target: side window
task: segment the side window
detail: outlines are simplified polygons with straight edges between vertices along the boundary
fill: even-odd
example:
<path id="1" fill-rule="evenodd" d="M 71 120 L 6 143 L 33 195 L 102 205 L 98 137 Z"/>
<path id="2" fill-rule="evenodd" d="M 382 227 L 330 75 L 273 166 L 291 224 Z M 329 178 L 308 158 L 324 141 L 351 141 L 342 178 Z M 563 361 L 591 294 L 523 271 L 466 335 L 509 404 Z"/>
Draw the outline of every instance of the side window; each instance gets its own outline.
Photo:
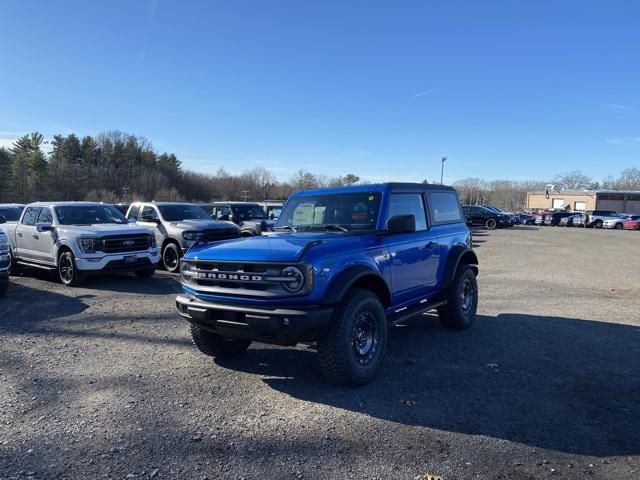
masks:
<path id="1" fill-rule="evenodd" d="M 140 211 L 140 206 L 138 205 L 134 205 L 132 206 L 131 206 L 130 210 L 127 215 L 127 219 L 130 220 L 137 220 L 139 211 Z"/>
<path id="2" fill-rule="evenodd" d="M 146 221 L 142 219 L 144 219 L 154 221 L 154 220 L 158 220 L 158 215 L 155 209 L 151 206 L 145 206 L 142 208 L 142 212 L 140 218 L 142 221 Z"/>
<path id="3" fill-rule="evenodd" d="M 436 223 L 461 222 L 461 214 L 457 195 L 453 192 L 429 192 L 429 207 L 433 222 Z"/>
<path id="4" fill-rule="evenodd" d="M 24 225 L 27 225 L 32 226 L 36 224 L 36 220 L 40 209 L 35 207 L 28 207 L 26 210 L 21 223 Z"/>
<path id="5" fill-rule="evenodd" d="M 36 222 L 38 224 L 44 224 L 51 225 L 53 220 L 51 211 L 49 208 L 43 207 L 41 209 Z"/>
<path id="6" fill-rule="evenodd" d="M 213 215 L 215 219 L 219 220 L 225 217 L 225 220 L 228 220 L 231 213 L 231 208 L 228 206 L 219 206 L 214 208 Z"/>
<path id="7" fill-rule="evenodd" d="M 426 230 L 427 226 L 426 219 L 426 215 L 423 198 L 421 194 L 417 193 L 415 194 L 391 194 L 388 213 L 387 220 L 397 215 L 406 215 L 411 214 L 415 216 L 416 231 Z"/>

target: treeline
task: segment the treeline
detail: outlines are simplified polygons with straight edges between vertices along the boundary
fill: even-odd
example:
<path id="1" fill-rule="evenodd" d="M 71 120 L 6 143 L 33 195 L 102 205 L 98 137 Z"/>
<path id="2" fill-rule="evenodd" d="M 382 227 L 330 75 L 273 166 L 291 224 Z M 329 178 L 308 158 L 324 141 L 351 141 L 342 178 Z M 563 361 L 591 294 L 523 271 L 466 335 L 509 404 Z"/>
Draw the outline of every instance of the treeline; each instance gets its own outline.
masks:
<path id="1" fill-rule="evenodd" d="M 251 168 L 238 175 L 231 174 L 221 168 L 214 174 L 203 174 L 183 169 L 180 160 L 172 153 L 156 153 L 151 143 L 142 137 L 115 131 L 81 138 L 73 134 L 53 136 L 48 155 L 43 150 L 44 136 L 37 132 L 21 137 L 8 149 L 0 148 L 0 202 L 24 203 L 40 200 L 88 200 L 110 202 L 128 202 L 136 200 L 184 200 L 191 201 L 284 199 L 294 191 L 325 186 L 351 185 L 358 182 L 360 178 L 350 173 L 343 177 L 329 178 L 303 170 L 298 171 L 288 182 L 278 182 L 272 172 L 262 167 Z"/>
<path id="2" fill-rule="evenodd" d="M 618 177 L 609 176 L 598 182 L 580 171 L 567 172 L 556 176 L 551 180 L 546 182 L 538 181 L 521 181 L 501 180 L 487 181 L 477 178 L 467 178 L 457 181 L 453 185 L 457 190 L 463 204 L 490 204 L 507 211 L 517 211 L 522 209 L 525 204 L 527 191 L 544 190 L 549 185 L 553 185 L 554 189 L 595 190 L 601 189 L 614 190 L 640 190 L 640 168 L 633 167 L 623 170 Z"/>

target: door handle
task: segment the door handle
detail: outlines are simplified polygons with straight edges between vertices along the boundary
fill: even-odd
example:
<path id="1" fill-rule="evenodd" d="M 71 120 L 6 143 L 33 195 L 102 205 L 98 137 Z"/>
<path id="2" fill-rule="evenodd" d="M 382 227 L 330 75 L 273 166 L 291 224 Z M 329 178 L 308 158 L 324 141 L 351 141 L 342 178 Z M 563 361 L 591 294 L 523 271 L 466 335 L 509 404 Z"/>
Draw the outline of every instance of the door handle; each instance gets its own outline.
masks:
<path id="1" fill-rule="evenodd" d="M 17 236 L 22 238 L 23 236 L 23 234 L 21 233 L 17 233 Z"/>
<path id="2" fill-rule="evenodd" d="M 431 249 L 436 248 L 438 246 L 437 242 L 432 241 L 425 245 L 426 248 Z"/>
<path id="3" fill-rule="evenodd" d="M 32 238 L 37 239 L 35 240 L 39 239 L 39 236 L 35 234 L 32 234 Z"/>

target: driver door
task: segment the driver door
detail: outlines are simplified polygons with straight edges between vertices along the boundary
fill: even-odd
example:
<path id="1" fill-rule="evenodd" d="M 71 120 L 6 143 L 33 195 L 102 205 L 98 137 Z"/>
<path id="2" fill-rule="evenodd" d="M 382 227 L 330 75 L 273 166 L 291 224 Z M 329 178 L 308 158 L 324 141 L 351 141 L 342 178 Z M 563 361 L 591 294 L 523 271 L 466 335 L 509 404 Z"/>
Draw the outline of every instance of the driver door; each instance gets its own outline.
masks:
<path id="1" fill-rule="evenodd" d="M 166 231 L 160 220 L 159 214 L 155 207 L 150 205 L 145 205 L 140 210 L 138 217 L 138 224 L 152 230 L 155 236 L 158 247 L 162 246 L 165 236 Z"/>
<path id="2" fill-rule="evenodd" d="M 35 225 L 41 207 L 27 207 L 22 217 L 21 221 L 16 228 L 16 254 L 21 260 L 32 261 L 36 261 L 35 250 L 35 237 L 37 233 Z"/>

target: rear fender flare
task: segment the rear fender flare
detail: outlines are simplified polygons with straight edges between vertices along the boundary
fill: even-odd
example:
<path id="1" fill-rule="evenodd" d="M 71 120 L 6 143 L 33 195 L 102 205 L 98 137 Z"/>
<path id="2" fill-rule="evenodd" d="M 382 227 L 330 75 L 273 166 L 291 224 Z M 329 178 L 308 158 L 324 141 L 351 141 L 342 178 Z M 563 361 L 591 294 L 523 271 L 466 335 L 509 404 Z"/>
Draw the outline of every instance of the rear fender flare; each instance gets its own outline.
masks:
<path id="1" fill-rule="evenodd" d="M 448 256 L 442 283 L 443 287 L 447 287 L 453 280 L 460 264 L 469 264 L 477 277 L 479 272 L 478 265 L 478 259 L 474 251 L 466 246 L 457 245 L 453 247 Z"/>

